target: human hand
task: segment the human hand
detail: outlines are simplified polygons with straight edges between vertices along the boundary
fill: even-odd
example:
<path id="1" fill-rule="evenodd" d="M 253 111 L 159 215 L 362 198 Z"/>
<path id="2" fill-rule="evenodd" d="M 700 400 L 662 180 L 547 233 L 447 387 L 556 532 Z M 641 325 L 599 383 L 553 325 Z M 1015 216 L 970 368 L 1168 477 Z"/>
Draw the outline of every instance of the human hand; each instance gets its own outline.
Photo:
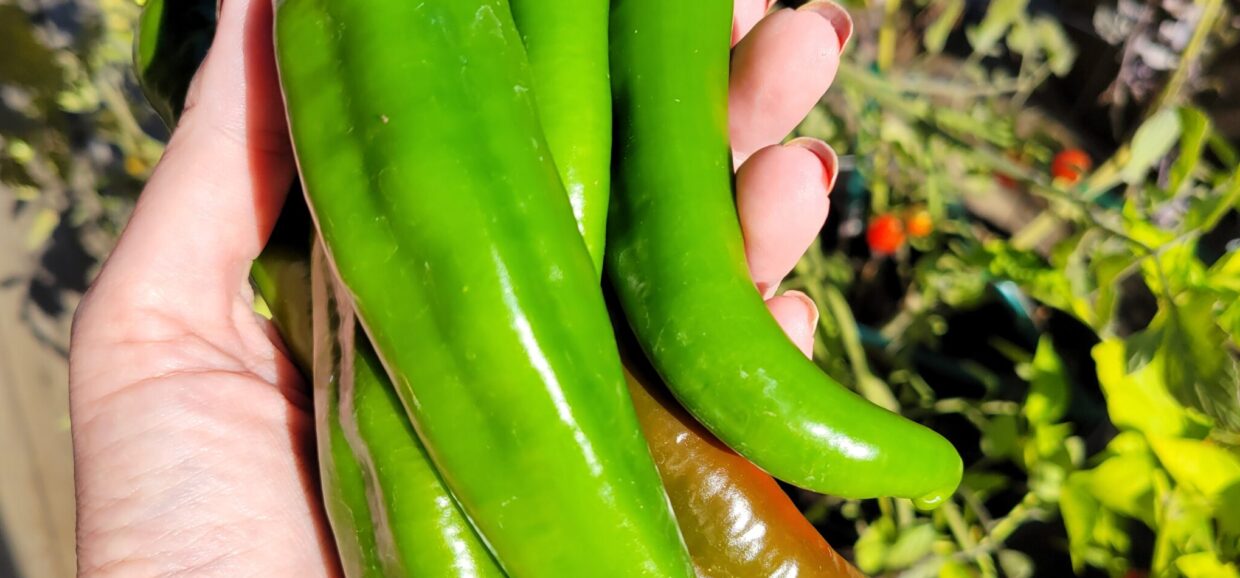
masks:
<path id="1" fill-rule="evenodd" d="M 304 385 L 265 321 L 253 314 L 247 271 L 265 243 L 294 172 L 271 50 L 271 3 L 230 0 L 224 6 L 213 48 L 195 81 L 184 116 L 117 247 L 77 313 L 71 354 L 71 406 L 77 474 L 79 563 L 81 576 L 189 573 L 208 575 L 335 575 L 339 572 L 317 492 L 312 411 Z M 807 141 L 771 147 L 799 121 L 831 82 L 844 36 L 840 11 L 817 3 L 813 11 L 775 13 L 753 27 L 767 7 L 764 0 L 738 1 L 734 37 L 746 36 L 735 52 L 731 100 L 732 137 L 738 162 L 738 199 L 750 263 L 759 287 L 769 294 L 822 225 L 835 169 L 835 155 L 822 143 Z M 767 303 L 803 349 L 811 342 L 816 311 L 804 296 L 784 295 Z"/>

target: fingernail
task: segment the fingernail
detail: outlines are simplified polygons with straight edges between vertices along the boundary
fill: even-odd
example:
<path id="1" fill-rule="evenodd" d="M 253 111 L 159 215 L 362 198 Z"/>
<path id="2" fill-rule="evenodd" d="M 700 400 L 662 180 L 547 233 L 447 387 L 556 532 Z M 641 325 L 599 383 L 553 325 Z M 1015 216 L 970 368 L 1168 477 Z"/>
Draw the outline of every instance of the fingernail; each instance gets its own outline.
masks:
<path id="1" fill-rule="evenodd" d="M 798 290 L 788 290 L 783 295 L 795 298 L 802 302 L 805 306 L 808 319 L 808 326 L 812 329 L 816 328 L 819 321 L 819 312 L 816 303 L 806 294 Z"/>
<path id="2" fill-rule="evenodd" d="M 840 51 L 843 52 L 853 32 L 853 23 L 848 11 L 832 0 L 813 0 L 801 6 L 798 10 L 811 11 L 821 16 L 829 22 L 835 30 L 838 38 Z"/>
<path id="3" fill-rule="evenodd" d="M 827 175 L 825 185 L 827 192 L 831 192 L 838 177 L 839 167 L 838 157 L 834 149 L 821 140 L 809 137 L 798 137 L 788 142 L 785 146 L 796 146 L 808 150 L 817 156 L 824 166 Z"/>
<path id="4" fill-rule="evenodd" d="M 798 300 L 804 305 L 806 314 L 807 322 L 808 334 L 810 338 L 808 345 L 809 350 L 801 349 L 806 356 L 812 358 L 813 352 L 812 339 L 816 332 L 820 317 L 819 311 L 815 302 L 809 296 L 802 292 L 795 290 L 789 290 L 782 295 L 792 297 Z"/>

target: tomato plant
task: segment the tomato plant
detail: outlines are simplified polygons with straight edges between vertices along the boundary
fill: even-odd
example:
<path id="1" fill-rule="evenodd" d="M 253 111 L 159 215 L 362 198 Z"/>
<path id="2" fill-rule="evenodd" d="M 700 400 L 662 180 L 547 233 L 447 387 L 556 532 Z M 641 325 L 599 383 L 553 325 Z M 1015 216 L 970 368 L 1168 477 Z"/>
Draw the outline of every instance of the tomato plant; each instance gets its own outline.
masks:
<path id="1" fill-rule="evenodd" d="M 1070 186 L 1079 182 L 1083 175 L 1091 170 L 1093 166 L 1092 158 L 1081 149 L 1071 148 L 1058 152 L 1051 163 L 1051 174 L 1055 180 L 1064 182 Z"/>
<path id="2" fill-rule="evenodd" d="M 866 235 L 868 245 L 875 254 L 888 255 L 896 253 L 904 244 L 906 240 L 906 236 L 903 222 L 895 216 L 890 214 L 884 214 L 876 217 L 870 222 Z"/>

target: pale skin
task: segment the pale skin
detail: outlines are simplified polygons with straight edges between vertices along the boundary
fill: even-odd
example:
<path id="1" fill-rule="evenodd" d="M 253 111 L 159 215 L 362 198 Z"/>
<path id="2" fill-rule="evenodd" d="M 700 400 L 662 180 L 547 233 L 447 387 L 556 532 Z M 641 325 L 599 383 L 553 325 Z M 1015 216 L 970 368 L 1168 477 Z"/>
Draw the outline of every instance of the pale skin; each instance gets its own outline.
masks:
<path id="1" fill-rule="evenodd" d="M 340 576 L 330 535 L 313 480 L 313 421 L 308 392 L 267 322 L 252 312 L 253 295 L 247 279 L 251 262 L 262 250 L 295 171 L 271 51 L 271 4 L 262 0 L 227 0 L 213 46 L 191 89 L 187 110 L 117 246 L 76 313 L 70 357 L 70 395 L 77 496 L 79 576 Z M 738 168 L 738 205 L 751 272 L 773 315 L 801 350 L 810 352 L 818 311 L 808 298 L 794 291 L 775 296 L 777 287 L 824 224 L 837 171 L 835 154 L 824 142 L 806 139 L 779 144 L 829 87 L 852 26 L 845 12 L 833 3 L 813 2 L 800 9 L 771 12 L 767 0 L 737 0 L 730 99 L 730 132 Z"/>

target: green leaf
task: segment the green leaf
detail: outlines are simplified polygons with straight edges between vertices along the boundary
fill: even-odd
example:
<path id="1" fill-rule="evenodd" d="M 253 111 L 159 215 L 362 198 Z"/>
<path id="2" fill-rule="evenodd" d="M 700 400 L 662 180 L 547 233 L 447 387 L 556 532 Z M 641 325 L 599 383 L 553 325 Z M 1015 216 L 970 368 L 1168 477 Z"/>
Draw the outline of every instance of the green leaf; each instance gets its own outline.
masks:
<path id="1" fill-rule="evenodd" d="M 1240 482 L 1240 458 L 1209 441 L 1174 438 L 1151 437 L 1150 442 L 1155 454 L 1177 483 L 1193 489 L 1212 500 L 1218 498 L 1222 493 Z"/>
<path id="2" fill-rule="evenodd" d="M 1240 172 L 1217 191 L 1212 190 L 1206 192 L 1201 196 L 1195 196 L 1190 199 L 1188 208 L 1180 227 L 1181 234 L 1200 231 L 1209 231 L 1215 228 L 1226 214 L 1240 205 Z"/>
<path id="3" fill-rule="evenodd" d="M 924 33 L 923 42 L 926 49 L 930 54 L 938 54 L 942 52 L 949 34 L 955 27 L 964 11 L 965 5 L 965 0 L 944 0 L 942 9 L 934 21 L 927 28 Z"/>
<path id="4" fill-rule="evenodd" d="M 1210 131 L 1210 120 L 1201 110 L 1189 107 L 1179 109 L 1180 123 L 1182 130 L 1178 156 L 1170 171 L 1170 177 L 1167 190 L 1171 195 L 1175 195 L 1193 172 L 1198 164 Z"/>
<path id="5" fill-rule="evenodd" d="M 983 453 L 990 457 L 1000 458 L 1014 456 L 1017 449 L 1017 440 L 1019 436 L 1016 418 L 1010 415 L 999 415 L 988 421 L 981 433 L 980 447 Z"/>
<path id="6" fill-rule="evenodd" d="M 1160 508 L 1151 569 L 1154 575 L 1163 575 L 1169 571 L 1175 559 L 1184 554 L 1213 549 L 1215 537 L 1213 529 L 1213 507 L 1203 496 L 1183 486 L 1176 486 L 1173 490 L 1158 498 Z"/>
<path id="7" fill-rule="evenodd" d="M 1093 529 L 1100 510 L 1100 504 L 1093 496 L 1089 486 L 1088 474 L 1083 471 L 1070 475 L 1064 485 L 1060 495 L 1060 511 L 1069 541 L 1069 550 L 1074 570 L 1079 574 L 1084 568 L 1089 551 L 1093 543 Z"/>
<path id="8" fill-rule="evenodd" d="M 856 563 L 859 569 L 868 574 L 876 574 L 884 569 L 888 553 L 888 538 L 893 529 L 893 525 L 890 519 L 884 517 L 867 527 L 860 536 L 854 547 Z"/>
<path id="9" fill-rule="evenodd" d="M 990 54 L 1012 25 L 1024 16 L 1028 0 L 994 0 L 991 5 L 981 23 L 967 31 L 967 35 L 972 46 L 975 51 L 982 54 Z"/>
<path id="10" fill-rule="evenodd" d="M 1186 578 L 1240 578 L 1240 572 L 1235 563 L 1223 563 L 1214 552 L 1198 552 L 1184 555 L 1176 559 L 1175 566 Z"/>
<path id="11" fill-rule="evenodd" d="M 1069 390 L 1067 381 L 1061 361 L 1049 337 L 1044 335 L 1039 341 L 1031 366 L 1033 373 L 1030 380 L 1030 388 L 1023 411 L 1027 420 L 1035 424 L 1048 424 L 1059 420 L 1067 409 Z"/>
<path id="12" fill-rule="evenodd" d="M 1207 282 L 1210 286 L 1228 289 L 1234 291 L 1240 292 L 1240 251 L 1230 251 L 1213 264 L 1207 272 Z"/>
<path id="13" fill-rule="evenodd" d="M 1088 487 L 1092 495 L 1105 507 L 1130 517 L 1143 521 L 1149 525 L 1154 526 L 1154 495 L 1151 476 L 1156 465 L 1149 454 L 1130 454 L 1110 457 L 1088 472 Z"/>
<path id="14" fill-rule="evenodd" d="M 891 569 L 905 568 L 913 565 L 930 553 L 935 540 L 938 535 L 932 524 L 927 523 L 913 526 L 903 531 L 888 551 L 886 561 L 886 568 Z"/>
<path id="15" fill-rule="evenodd" d="M 1134 184 L 1144 180 L 1150 168 L 1168 153 L 1177 141 L 1181 133 L 1180 118 L 1175 109 L 1168 108 L 1160 111 L 1142 124 L 1137 130 L 1131 142 L 1130 155 L 1121 171 L 1125 181 Z"/>
<path id="16" fill-rule="evenodd" d="M 1227 340 L 1227 335 L 1217 324 L 1217 296 L 1212 293 L 1192 291 L 1186 293 L 1174 310 L 1166 312 L 1164 343 L 1167 390 L 1183 405 L 1198 410 L 1213 419 L 1217 425 L 1233 432 L 1240 432 L 1240 369 L 1237 365 L 1237 358 L 1223 345 Z"/>
<path id="17" fill-rule="evenodd" d="M 1149 435 L 1178 436 L 1187 430 L 1190 421 L 1185 411 L 1166 389 L 1162 358 L 1157 356 L 1144 366 L 1130 373 L 1127 369 L 1125 345 L 1120 339 L 1109 339 L 1095 346 L 1092 351 L 1096 366 L 1099 380 L 1106 398 L 1108 410 L 1111 420 L 1117 427 L 1137 430 Z"/>
<path id="18" fill-rule="evenodd" d="M 1047 62 L 1053 74 L 1060 77 L 1066 76 L 1071 70 L 1077 56 L 1077 52 L 1057 20 L 1044 17 L 1038 17 L 1033 20 L 1033 32 L 1046 56 Z"/>
<path id="19" fill-rule="evenodd" d="M 1033 574 L 1034 567 L 1032 559 L 1027 555 L 1022 552 L 1014 550 L 1001 550 L 998 555 L 1000 565 L 1003 570 L 1005 576 L 1009 578 L 1030 578 Z"/>

